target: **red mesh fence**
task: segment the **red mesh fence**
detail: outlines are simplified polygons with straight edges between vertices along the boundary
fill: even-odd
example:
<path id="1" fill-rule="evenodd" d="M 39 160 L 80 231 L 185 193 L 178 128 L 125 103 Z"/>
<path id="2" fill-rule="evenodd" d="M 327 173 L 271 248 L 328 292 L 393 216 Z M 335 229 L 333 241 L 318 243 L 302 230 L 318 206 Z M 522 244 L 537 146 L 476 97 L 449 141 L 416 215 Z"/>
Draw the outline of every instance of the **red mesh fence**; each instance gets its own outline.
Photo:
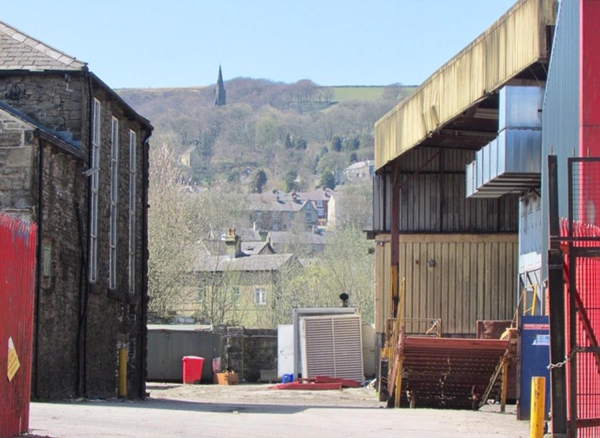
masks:
<path id="1" fill-rule="evenodd" d="M 37 226 L 7 215 L 0 212 L 0 438 L 10 437 L 28 431 L 29 421 L 29 402 L 30 398 L 34 303 Z"/>
<path id="2" fill-rule="evenodd" d="M 577 306 L 577 315 L 576 342 L 578 347 L 597 347 L 600 328 L 600 257 L 577 257 L 575 263 L 576 291 L 569 290 L 566 306 L 567 314 L 567 327 L 570 314 L 568 300 L 573 293 Z M 577 354 L 577 418 L 583 426 L 586 420 L 600 419 L 600 353 L 582 352 Z M 592 225 L 574 221 L 572 237 L 583 239 L 572 242 L 575 247 L 597 247 L 599 242 L 584 239 L 589 238 L 600 237 L 600 227 Z M 587 426 L 578 428 L 578 437 L 590 438 L 600 437 L 600 426 Z M 563 235 L 570 235 L 568 219 L 561 222 Z M 567 346 L 570 345 L 571 337 L 567 328 Z M 572 362 L 567 367 L 567 375 L 570 375 Z M 567 266 L 566 271 L 569 277 L 571 267 Z M 569 394 L 573 390 L 569 384 Z"/>

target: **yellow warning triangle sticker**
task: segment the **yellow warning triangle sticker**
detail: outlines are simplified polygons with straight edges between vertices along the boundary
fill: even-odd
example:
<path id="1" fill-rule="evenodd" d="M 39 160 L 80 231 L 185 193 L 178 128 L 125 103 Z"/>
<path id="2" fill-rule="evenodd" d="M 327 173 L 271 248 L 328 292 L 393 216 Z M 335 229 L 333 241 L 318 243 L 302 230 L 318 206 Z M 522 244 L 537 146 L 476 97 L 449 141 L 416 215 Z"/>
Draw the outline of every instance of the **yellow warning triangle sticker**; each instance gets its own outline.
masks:
<path id="1" fill-rule="evenodd" d="M 8 342 L 8 365 L 7 372 L 8 380 L 11 382 L 20 367 L 20 363 L 12 337 L 9 337 Z"/>

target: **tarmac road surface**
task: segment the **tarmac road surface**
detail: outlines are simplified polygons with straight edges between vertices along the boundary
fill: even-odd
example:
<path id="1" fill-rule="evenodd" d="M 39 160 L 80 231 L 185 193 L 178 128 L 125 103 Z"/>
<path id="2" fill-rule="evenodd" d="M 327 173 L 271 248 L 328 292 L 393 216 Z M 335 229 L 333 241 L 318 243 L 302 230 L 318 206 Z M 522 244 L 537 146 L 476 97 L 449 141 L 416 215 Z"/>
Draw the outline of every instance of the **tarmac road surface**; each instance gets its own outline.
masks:
<path id="1" fill-rule="evenodd" d="M 185 386 L 153 384 L 150 388 L 152 397 L 145 401 L 83 401 L 56 403 L 32 403 L 31 408 L 31 437 L 247 437 L 349 437 L 384 436 L 425 438 L 482 437 L 529 437 L 529 423 L 516 421 L 514 414 L 500 414 L 498 406 L 490 406 L 481 411 L 460 411 L 421 409 L 386 409 L 381 407 L 372 389 L 348 389 L 341 391 L 312 391 L 308 392 L 268 390 L 266 385 L 239 385 L 235 388 L 212 385 Z"/>

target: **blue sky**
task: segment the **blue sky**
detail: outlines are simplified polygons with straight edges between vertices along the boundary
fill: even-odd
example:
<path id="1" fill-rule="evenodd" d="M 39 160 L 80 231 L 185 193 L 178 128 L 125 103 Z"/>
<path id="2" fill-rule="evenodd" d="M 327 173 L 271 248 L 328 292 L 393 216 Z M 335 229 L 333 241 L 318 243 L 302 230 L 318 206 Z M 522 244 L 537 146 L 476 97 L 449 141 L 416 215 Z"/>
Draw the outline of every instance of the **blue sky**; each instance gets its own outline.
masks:
<path id="1" fill-rule="evenodd" d="M 172 87 L 209 85 L 215 82 L 219 63 L 223 65 L 224 80 L 242 76 L 288 82 L 309 78 L 320 85 L 385 85 L 398 82 L 408 85 L 419 84 L 445 62 L 480 34 L 512 6 L 516 0 L 305 0 L 298 1 L 242 0 L 119 0 L 4 0 L 0 13 L 0 20 L 66 53 L 89 63 L 90 68 L 111 87 Z"/>

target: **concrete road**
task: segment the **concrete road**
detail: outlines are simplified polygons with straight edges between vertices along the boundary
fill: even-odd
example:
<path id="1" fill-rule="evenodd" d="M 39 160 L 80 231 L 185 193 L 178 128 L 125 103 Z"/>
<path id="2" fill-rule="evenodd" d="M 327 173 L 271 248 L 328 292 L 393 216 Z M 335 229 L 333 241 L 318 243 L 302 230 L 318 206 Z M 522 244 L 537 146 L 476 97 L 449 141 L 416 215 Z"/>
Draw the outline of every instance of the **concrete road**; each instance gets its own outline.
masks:
<path id="1" fill-rule="evenodd" d="M 457 411 L 418 409 L 411 410 L 356 406 L 331 407 L 320 405 L 277 405 L 242 403 L 212 403 L 201 401 L 192 401 L 161 399 L 152 399 L 142 402 L 121 402 L 117 401 L 97 402 L 35 403 L 31 404 L 31 437 L 220 437 L 347 437 L 384 436 L 425 438 L 478 437 L 528 437 L 528 423 L 517 422 L 514 415 L 491 412 Z"/>

